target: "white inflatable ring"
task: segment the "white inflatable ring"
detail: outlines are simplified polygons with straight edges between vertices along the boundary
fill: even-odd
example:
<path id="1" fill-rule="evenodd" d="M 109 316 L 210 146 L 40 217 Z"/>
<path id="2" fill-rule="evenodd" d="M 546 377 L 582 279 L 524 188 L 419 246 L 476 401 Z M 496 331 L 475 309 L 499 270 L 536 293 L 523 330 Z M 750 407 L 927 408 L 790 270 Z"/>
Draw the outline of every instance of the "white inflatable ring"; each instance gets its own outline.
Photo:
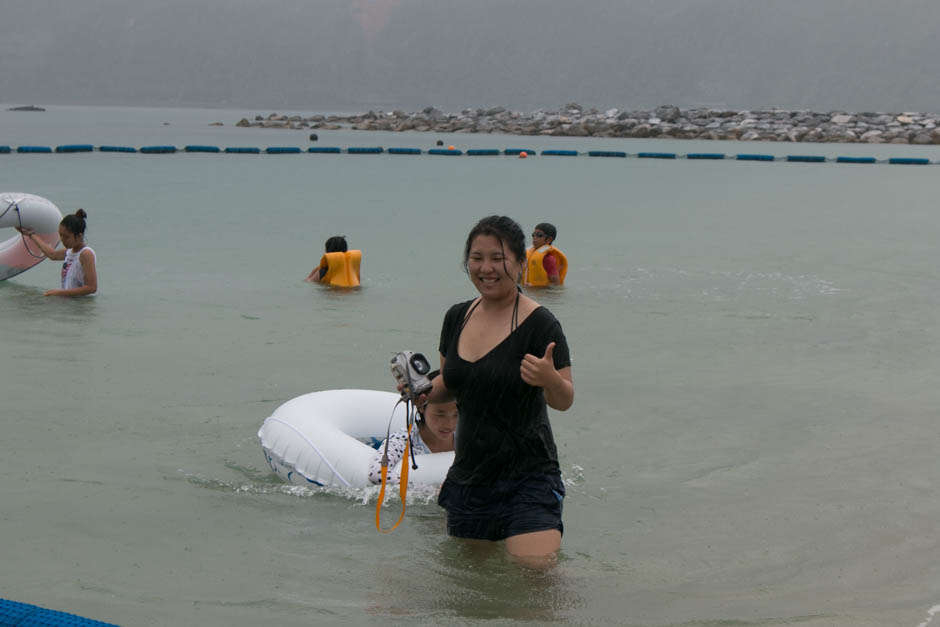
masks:
<path id="1" fill-rule="evenodd" d="M 391 434 L 403 429 L 406 423 L 404 403 L 397 406 L 399 395 L 385 391 L 354 389 L 342 389 L 314 392 L 297 397 L 280 406 L 264 422 L 258 433 L 267 463 L 281 478 L 293 484 L 358 488 L 374 485 L 369 480 L 369 468 L 376 453 L 375 447 L 384 440 L 391 419 Z M 409 470 L 409 483 L 440 485 L 454 459 L 453 451 L 415 456 L 418 468 Z M 398 476 L 400 465 L 389 469 L 389 476 Z"/>
<path id="2" fill-rule="evenodd" d="M 35 231 L 36 235 L 51 247 L 55 248 L 59 241 L 58 226 L 62 219 L 61 212 L 53 203 L 42 197 L 26 193 L 1 192 L 0 197 L 0 228 L 24 227 Z M 36 244 L 14 230 L 13 236 L 0 244 L 0 280 L 4 280 L 20 274 L 42 261 L 46 257 Z"/>

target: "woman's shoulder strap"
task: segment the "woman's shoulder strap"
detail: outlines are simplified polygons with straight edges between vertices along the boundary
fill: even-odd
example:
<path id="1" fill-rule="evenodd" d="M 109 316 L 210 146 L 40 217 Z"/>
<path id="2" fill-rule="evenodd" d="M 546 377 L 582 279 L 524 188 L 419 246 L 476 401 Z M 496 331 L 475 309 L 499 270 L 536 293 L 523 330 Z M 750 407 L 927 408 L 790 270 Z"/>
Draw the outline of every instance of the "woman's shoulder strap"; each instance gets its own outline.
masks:
<path id="1" fill-rule="evenodd" d="M 470 300 L 454 304 L 448 310 L 445 316 L 446 319 L 454 318 L 461 320 L 466 316 L 467 312 L 476 299 L 472 299 Z"/>

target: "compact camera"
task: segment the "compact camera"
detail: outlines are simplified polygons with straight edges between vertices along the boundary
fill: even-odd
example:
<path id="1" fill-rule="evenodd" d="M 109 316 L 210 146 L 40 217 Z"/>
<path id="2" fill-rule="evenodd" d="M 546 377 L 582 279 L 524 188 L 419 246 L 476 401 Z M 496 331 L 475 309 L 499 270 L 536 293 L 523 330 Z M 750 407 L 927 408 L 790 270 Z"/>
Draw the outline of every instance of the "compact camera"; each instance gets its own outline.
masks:
<path id="1" fill-rule="evenodd" d="M 427 376 L 431 369 L 430 364 L 423 354 L 410 351 L 402 351 L 394 355 L 390 362 L 390 368 L 394 377 L 402 387 L 401 391 L 402 396 L 414 401 L 419 395 L 428 393 L 432 389 L 433 385 Z"/>

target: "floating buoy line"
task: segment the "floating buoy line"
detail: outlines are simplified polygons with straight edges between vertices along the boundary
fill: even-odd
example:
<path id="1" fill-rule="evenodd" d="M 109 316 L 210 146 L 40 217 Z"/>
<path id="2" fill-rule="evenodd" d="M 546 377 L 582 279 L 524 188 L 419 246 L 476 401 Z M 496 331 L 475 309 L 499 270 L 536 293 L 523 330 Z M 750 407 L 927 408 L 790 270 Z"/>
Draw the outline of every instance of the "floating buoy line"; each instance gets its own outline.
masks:
<path id="1" fill-rule="evenodd" d="M 395 147 L 385 148 L 377 146 L 352 147 L 320 146 L 305 148 L 288 146 L 252 147 L 222 147 L 210 145 L 188 145 L 181 147 L 170 145 L 157 145 L 137 147 L 107 145 L 72 144 L 59 146 L 25 145 L 18 146 L 0 145 L 0 154 L 69 154 L 94 152 L 111 153 L 163 154 L 190 153 L 219 154 L 304 154 L 399 155 L 473 156 L 510 156 L 525 158 L 539 155 L 547 157 L 567 157 L 626 158 L 665 160 L 727 160 L 761 162 L 818 163 L 916 165 L 939 165 L 940 160 L 917 157 L 902 157 L 884 158 L 849 156 L 830 157 L 819 155 L 782 155 L 743 153 L 718 153 L 630 152 L 610 150 L 594 150 L 546 149 L 541 151 L 519 148 L 461 150 L 452 145 L 445 148 L 438 147 L 425 150 L 411 147 Z"/>

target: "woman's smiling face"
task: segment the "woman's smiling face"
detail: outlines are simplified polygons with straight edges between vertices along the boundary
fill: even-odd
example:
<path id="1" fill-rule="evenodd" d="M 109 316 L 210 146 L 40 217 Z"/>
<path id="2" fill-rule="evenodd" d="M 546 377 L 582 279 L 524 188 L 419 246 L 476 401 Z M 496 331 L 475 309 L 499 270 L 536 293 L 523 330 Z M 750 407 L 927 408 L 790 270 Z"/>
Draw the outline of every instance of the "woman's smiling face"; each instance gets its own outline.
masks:
<path id="1" fill-rule="evenodd" d="M 521 261 L 514 258 L 511 252 L 505 249 L 501 241 L 496 236 L 481 234 L 472 239 L 467 268 L 470 278 L 481 295 L 485 297 L 497 298 L 516 291 L 517 282 L 521 274 L 523 266 Z"/>

